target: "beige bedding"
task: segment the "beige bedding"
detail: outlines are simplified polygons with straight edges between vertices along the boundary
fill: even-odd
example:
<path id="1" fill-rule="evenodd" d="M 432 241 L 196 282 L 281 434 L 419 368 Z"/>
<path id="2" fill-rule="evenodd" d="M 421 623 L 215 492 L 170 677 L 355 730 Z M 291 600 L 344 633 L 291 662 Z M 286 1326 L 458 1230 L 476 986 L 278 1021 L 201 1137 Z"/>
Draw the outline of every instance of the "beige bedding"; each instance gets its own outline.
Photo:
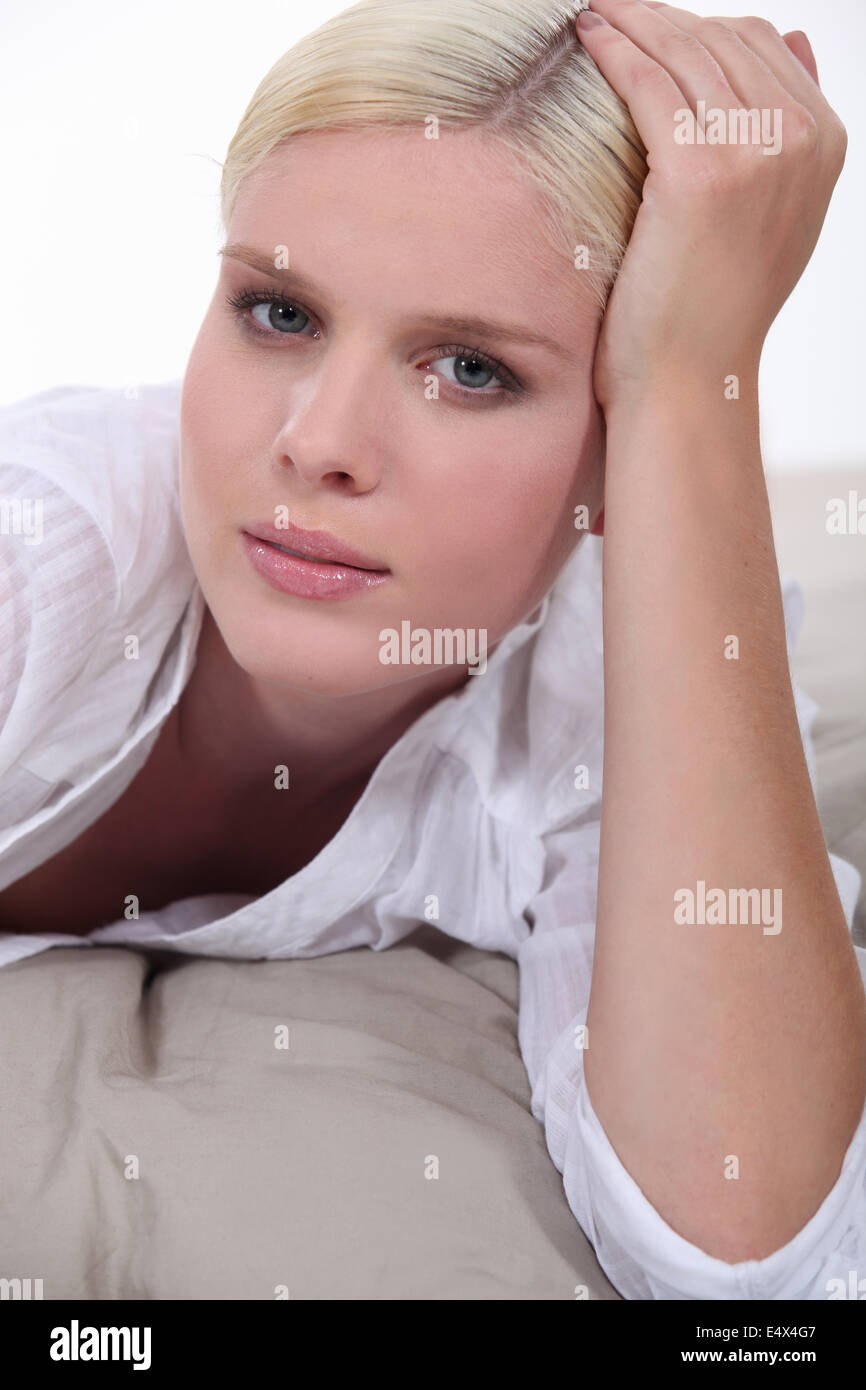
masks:
<path id="1" fill-rule="evenodd" d="M 4 1021 L 0 1106 L 8 1121 L 0 1132 L 0 1276 L 42 1279 L 44 1299 L 273 1299 L 288 1292 L 290 1299 L 572 1299 L 582 1283 L 591 1298 L 617 1298 L 573 1216 L 529 1104 L 528 1080 L 516 1044 L 517 967 L 508 957 L 468 947 L 425 925 L 385 952 L 363 948 L 311 960 L 236 962 L 115 948 L 53 949 L 0 970 L 0 1016 Z"/>

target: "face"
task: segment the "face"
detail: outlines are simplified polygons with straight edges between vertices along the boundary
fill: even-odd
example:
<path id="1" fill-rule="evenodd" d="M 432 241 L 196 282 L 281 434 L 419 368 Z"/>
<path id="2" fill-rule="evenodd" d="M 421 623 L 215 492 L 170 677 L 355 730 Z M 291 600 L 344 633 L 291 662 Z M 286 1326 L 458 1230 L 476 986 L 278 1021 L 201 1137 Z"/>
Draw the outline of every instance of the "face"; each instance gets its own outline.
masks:
<path id="1" fill-rule="evenodd" d="M 603 503 L 603 423 L 590 385 L 600 314 L 568 257 L 555 254 L 536 211 L 537 193 L 508 153 L 477 132 L 448 132 L 431 141 L 420 130 L 307 133 L 272 153 L 243 183 L 227 231 L 217 286 L 189 359 L 181 400 L 180 501 L 190 555 L 206 602 L 232 656 L 252 677 L 284 687 L 324 693 L 357 693 L 412 680 L 445 689 L 463 683 L 467 673 L 413 642 L 420 664 L 403 663 L 411 648 L 388 642 L 387 632 L 464 631 L 471 659 L 533 613 L 584 532 L 574 529 L 574 508 L 584 503 L 594 524 Z M 361 553 L 381 574 L 347 571 L 295 561 L 286 591 L 263 576 L 255 557 L 268 552 L 271 566 L 292 564 L 243 533 L 285 523 L 329 536 Z M 286 547 L 327 559 L 323 538 L 304 544 L 287 531 Z"/>

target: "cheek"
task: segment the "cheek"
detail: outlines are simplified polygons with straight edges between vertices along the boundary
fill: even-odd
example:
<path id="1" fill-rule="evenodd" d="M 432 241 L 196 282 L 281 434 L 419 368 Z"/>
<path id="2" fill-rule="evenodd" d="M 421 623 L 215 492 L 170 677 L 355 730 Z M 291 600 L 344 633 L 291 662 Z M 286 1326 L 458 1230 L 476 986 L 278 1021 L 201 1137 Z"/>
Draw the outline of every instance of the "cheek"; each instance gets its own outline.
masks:
<path id="1" fill-rule="evenodd" d="M 435 496 L 430 499 L 418 541 L 416 574 L 432 596 L 460 591 L 497 610 L 520 608 L 527 598 L 546 591 L 580 537 L 574 526 L 574 507 L 585 502 L 594 517 L 602 500 L 600 416 L 588 408 L 580 416 L 551 422 L 550 415 L 526 420 L 519 429 L 505 425 L 496 435 L 485 434 L 483 446 L 459 452 L 441 473 Z"/>
<path id="2" fill-rule="evenodd" d="M 212 514 L 216 519 L 225 507 L 227 491 L 243 485 L 241 460 L 254 456 L 251 451 L 251 423 L 247 403 L 251 397 L 242 376 L 242 364 L 228 355 L 217 339 L 217 333 L 210 319 L 206 317 L 188 360 L 183 382 L 180 405 L 180 491 L 183 514 L 192 523 L 198 515 Z"/>
<path id="3" fill-rule="evenodd" d="M 180 404 L 181 483 L 191 482 L 201 465 L 201 460 L 210 456 L 214 439 L 219 433 L 224 413 L 219 390 L 215 386 L 214 374 L 218 367 L 218 356 L 210 347 L 207 318 L 201 328 L 188 359 L 183 381 Z"/>

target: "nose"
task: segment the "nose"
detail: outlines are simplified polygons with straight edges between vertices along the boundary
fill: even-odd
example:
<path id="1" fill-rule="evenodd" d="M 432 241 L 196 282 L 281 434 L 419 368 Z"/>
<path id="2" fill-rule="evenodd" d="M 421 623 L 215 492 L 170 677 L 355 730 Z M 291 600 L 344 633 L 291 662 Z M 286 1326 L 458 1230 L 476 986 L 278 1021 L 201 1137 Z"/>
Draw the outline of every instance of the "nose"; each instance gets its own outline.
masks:
<path id="1" fill-rule="evenodd" d="M 381 481 L 386 435 L 385 387 L 377 374 L 382 372 L 381 357 L 376 365 L 368 334 L 363 345 L 359 335 L 347 336 L 339 343 L 318 344 L 315 360 L 292 376 L 288 385 L 284 421 L 274 442 L 274 457 L 280 470 L 290 469 L 309 486 L 329 485 L 352 496 L 371 492 Z"/>

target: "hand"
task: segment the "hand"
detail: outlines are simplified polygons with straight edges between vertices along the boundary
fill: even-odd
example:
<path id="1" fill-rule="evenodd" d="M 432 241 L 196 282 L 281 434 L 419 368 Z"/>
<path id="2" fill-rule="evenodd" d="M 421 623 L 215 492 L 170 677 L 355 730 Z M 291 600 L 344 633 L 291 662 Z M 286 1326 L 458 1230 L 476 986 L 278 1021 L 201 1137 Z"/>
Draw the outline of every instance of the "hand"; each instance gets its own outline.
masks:
<path id="1" fill-rule="evenodd" d="M 756 372 L 766 333 L 811 256 L 846 154 L 847 131 L 820 91 L 814 56 L 804 33 L 781 35 L 763 18 L 703 18 L 672 6 L 640 0 L 588 0 L 592 11 L 608 22 L 590 26 L 577 22 L 579 40 L 628 107 L 646 149 L 649 169 L 632 235 L 605 311 L 594 364 L 594 391 L 604 410 L 687 373 L 718 377 L 720 393 L 727 373 Z M 743 108 L 766 113 L 755 131 L 732 129 L 727 112 Z M 686 143 L 688 112 L 696 112 L 702 100 L 708 143 Z M 712 108 L 721 108 L 725 143 L 712 143 Z"/>

